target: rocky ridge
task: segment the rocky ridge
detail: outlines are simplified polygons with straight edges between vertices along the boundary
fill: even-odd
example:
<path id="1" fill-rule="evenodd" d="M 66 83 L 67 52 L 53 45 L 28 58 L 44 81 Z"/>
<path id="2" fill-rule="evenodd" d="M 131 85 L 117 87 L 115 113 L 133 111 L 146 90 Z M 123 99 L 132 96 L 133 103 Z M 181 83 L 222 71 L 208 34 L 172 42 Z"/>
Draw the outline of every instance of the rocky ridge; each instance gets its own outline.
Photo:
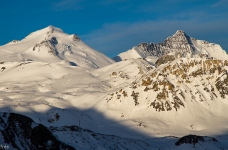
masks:
<path id="1" fill-rule="evenodd" d="M 228 97 L 228 61 L 226 60 L 209 59 L 193 58 L 180 58 L 151 70 L 143 74 L 142 77 L 133 82 L 132 84 L 125 88 L 119 90 L 110 94 L 107 98 L 107 102 L 111 105 L 118 103 L 121 105 L 121 103 L 129 103 L 135 106 L 142 106 L 151 107 L 158 111 L 176 111 L 181 108 L 185 108 L 185 101 L 195 101 L 202 102 L 210 100 L 226 100 Z"/>
<path id="2" fill-rule="evenodd" d="M 164 42 L 158 43 L 140 43 L 140 44 L 125 52 L 121 53 L 117 56 L 113 58 L 114 60 L 119 61 L 132 58 L 145 58 L 149 56 L 153 56 L 160 57 L 169 54 L 173 54 L 178 53 L 182 57 L 195 57 L 195 55 L 201 54 L 205 54 L 209 56 L 210 57 L 214 57 L 218 59 L 221 59 L 216 53 L 217 53 L 221 54 L 226 53 L 219 45 L 202 40 L 198 40 L 189 36 L 182 30 L 177 30 L 175 34 L 174 35 L 167 38 Z M 224 59 L 228 59 L 228 56 L 227 56 L 223 58 Z"/>
<path id="3" fill-rule="evenodd" d="M 194 54 L 195 50 L 193 45 L 189 36 L 186 35 L 184 31 L 180 30 L 178 30 L 174 35 L 169 37 L 162 43 L 149 43 L 151 44 L 145 43 L 141 43 L 136 47 L 146 56 L 159 56 L 157 57 L 164 55 L 174 52 L 178 52 L 182 54 L 183 56 L 190 55 Z"/>

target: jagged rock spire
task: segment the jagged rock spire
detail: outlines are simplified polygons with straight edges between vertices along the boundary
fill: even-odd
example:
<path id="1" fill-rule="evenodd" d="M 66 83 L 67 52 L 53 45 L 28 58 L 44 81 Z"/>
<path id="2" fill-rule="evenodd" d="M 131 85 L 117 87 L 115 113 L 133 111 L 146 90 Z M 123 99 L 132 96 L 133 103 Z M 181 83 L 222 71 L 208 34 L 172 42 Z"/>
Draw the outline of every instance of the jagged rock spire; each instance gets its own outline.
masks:
<path id="1" fill-rule="evenodd" d="M 164 42 L 160 43 L 152 43 L 148 44 L 146 43 L 142 43 L 137 46 L 140 50 L 145 56 L 161 56 L 172 52 L 176 53 L 180 53 L 182 55 L 192 55 L 194 51 L 189 35 L 188 37 L 185 32 L 182 30 L 177 30 L 175 34 L 174 35 L 167 38 Z"/>

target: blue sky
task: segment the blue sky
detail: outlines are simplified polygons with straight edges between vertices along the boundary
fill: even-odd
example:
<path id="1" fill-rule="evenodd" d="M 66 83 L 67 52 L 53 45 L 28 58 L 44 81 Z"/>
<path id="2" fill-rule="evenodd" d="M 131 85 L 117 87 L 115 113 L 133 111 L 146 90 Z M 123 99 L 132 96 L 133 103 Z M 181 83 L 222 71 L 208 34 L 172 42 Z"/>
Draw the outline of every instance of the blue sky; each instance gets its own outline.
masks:
<path id="1" fill-rule="evenodd" d="M 190 0 L 186 1 L 182 0 L 96 0 L 54 0 L 24 1 L 13 0 L 9 1 L 2 1 L 0 7 L 0 16 L 1 20 L 0 25 L 0 46 L 15 39 L 22 39 L 30 33 L 48 26 L 51 25 L 61 28 L 65 32 L 71 34 L 75 33 L 87 44 L 97 50 L 111 57 L 112 57 L 137 45 L 142 42 L 161 42 L 169 36 L 174 34 L 179 29 L 183 30 L 190 36 L 198 39 L 202 39 L 210 42 L 220 44 L 222 48 L 228 51 L 228 0 Z"/>

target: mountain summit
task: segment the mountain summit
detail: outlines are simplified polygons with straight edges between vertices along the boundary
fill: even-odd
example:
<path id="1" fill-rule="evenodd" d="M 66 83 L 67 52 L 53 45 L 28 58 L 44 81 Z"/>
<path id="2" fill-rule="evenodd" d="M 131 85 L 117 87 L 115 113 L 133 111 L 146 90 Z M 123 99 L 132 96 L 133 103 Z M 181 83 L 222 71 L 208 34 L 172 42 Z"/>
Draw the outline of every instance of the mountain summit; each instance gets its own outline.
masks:
<path id="1" fill-rule="evenodd" d="M 70 35 L 66 33 L 64 33 L 62 29 L 53 26 L 49 26 L 45 28 L 34 32 L 33 32 L 23 39 L 23 40 L 15 42 L 11 42 L 7 44 L 0 47 L 0 61 L 8 62 L 13 61 L 22 62 L 28 60 L 43 62 L 56 63 L 63 63 L 74 66 L 79 66 L 84 68 L 91 69 L 103 67 L 112 64 L 114 60 L 112 60 L 103 54 L 93 49 L 87 45 L 75 34 Z"/>
<path id="2" fill-rule="evenodd" d="M 163 44 L 165 47 L 166 48 L 162 51 L 165 51 L 162 53 L 166 54 L 164 53 L 169 53 L 169 49 L 170 51 L 171 52 L 178 52 L 183 54 L 190 53 L 188 54 L 193 54 L 194 50 L 194 48 L 189 36 L 186 35 L 184 31 L 180 30 L 178 30 L 174 35 L 169 37 L 165 40 Z"/>
<path id="3" fill-rule="evenodd" d="M 205 41 L 196 39 L 188 36 L 183 30 L 177 30 L 175 34 L 167 38 L 164 42 L 160 43 L 153 43 L 147 44 L 149 43 L 140 43 L 140 44 L 125 52 L 119 54 L 118 56 L 114 57 L 114 60 L 119 61 L 132 58 L 145 58 L 149 56 L 161 57 L 162 56 L 168 54 L 174 53 L 178 53 L 184 57 L 191 57 L 195 55 L 201 54 L 205 54 L 209 56 L 210 57 L 214 57 L 218 59 L 222 59 L 224 60 L 228 59 L 228 55 L 223 55 L 227 53 L 225 52 L 219 45 Z"/>

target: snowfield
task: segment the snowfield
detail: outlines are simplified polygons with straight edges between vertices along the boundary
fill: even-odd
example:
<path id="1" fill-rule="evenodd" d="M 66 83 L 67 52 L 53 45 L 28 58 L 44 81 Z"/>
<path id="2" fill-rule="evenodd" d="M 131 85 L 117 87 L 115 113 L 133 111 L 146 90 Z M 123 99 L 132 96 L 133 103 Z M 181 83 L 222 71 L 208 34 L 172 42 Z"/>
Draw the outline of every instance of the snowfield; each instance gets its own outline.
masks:
<path id="1" fill-rule="evenodd" d="M 160 55 L 150 55 L 149 49 L 146 54 L 140 47 L 134 47 L 133 49 L 119 55 L 119 63 L 88 46 L 75 34 L 71 35 L 64 33 L 61 29 L 51 26 L 42 29 L 32 33 L 20 41 L 14 41 L 0 47 L 0 107 L 1 113 L 0 117 L 1 125 L 0 143 L 6 143 L 12 148 L 17 149 L 12 141 L 6 142 L 8 130 L 7 126 L 11 126 L 7 121 L 13 113 L 20 114 L 31 118 L 32 125 L 28 125 L 33 132 L 39 124 L 46 126 L 45 131 L 53 135 L 55 139 L 46 142 L 51 148 L 56 142 L 60 149 L 72 148 L 79 149 L 227 149 L 228 113 L 228 56 L 220 46 L 191 38 L 190 46 L 184 42 L 183 57 L 176 56 L 175 51 L 179 49 L 177 44 L 168 55 L 175 55 L 175 60 L 166 62 L 158 66 L 159 58 L 164 55 L 164 44 Z M 183 43 L 183 32 L 177 32 L 174 36 L 167 39 L 166 43 L 178 42 L 179 36 Z M 20 149 L 26 149 L 19 140 L 16 144 Z M 31 149 L 31 143 L 27 144 L 27 149 Z M 20 126 L 18 130 L 26 130 Z M 24 121 L 19 119 L 17 124 Z M 21 137 L 19 133 L 14 136 Z M 28 139 L 25 137 L 24 145 Z M 69 145 L 69 147 L 61 143 Z"/>

